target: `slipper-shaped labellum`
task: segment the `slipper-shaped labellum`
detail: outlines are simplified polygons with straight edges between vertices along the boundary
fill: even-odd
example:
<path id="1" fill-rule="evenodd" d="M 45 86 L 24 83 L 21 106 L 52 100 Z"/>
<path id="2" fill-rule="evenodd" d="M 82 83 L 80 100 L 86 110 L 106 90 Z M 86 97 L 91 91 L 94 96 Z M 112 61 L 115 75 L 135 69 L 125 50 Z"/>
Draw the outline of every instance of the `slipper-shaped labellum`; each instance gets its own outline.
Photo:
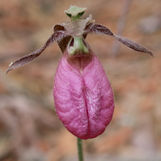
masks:
<path id="1" fill-rule="evenodd" d="M 68 130 L 75 135 L 82 139 L 86 139 L 93 138 L 101 134 L 105 129 L 107 125 L 108 125 L 112 118 L 114 107 L 113 93 L 108 79 L 97 57 L 91 52 L 90 58 L 83 57 L 75 58 L 71 62 L 68 58 L 68 54 L 66 52 L 59 63 L 56 73 L 54 83 L 54 95 L 56 111 L 60 119 Z"/>
<path id="2" fill-rule="evenodd" d="M 112 90 L 110 84 L 106 75 L 97 57 L 91 50 L 85 41 L 85 39 L 89 33 L 99 33 L 107 35 L 113 37 L 121 43 L 134 50 L 152 55 L 152 52 L 147 49 L 141 45 L 124 37 L 114 34 L 111 30 L 106 27 L 99 24 L 95 24 L 93 19 L 91 15 L 83 20 L 81 17 L 87 8 L 81 8 L 74 6 L 72 6 L 64 12 L 70 17 L 71 21 L 58 25 L 54 25 L 54 32 L 49 38 L 43 46 L 39 49 L 17 60 L 9 65 L 7 72 L 17 68 L 26 64 L 30 62 L 42 54 L 45 49 L 55 41 L 57 42 L 63 54 L 58 66 L 55 76 L 54 83 L 54 89 L 53 93 L 54 95 L 56 112 L 60 119 L 68 130 L 79 138 L 84 139 L 93 138 L 99 135 L 104 131 L 106 127 L 110 122 L 112 118 L 114 107 L 114 100 Z"/>

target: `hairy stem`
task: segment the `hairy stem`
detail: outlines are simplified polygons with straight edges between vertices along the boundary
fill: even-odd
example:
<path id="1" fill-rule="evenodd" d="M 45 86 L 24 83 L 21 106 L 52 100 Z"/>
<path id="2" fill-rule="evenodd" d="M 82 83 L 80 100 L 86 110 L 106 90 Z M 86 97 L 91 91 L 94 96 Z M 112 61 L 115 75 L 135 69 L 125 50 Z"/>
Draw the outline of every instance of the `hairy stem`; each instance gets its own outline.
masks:
<path id="1" fill-rule="evenodd" d="M 80 138 L 77 138 L 77 143 L 78 155 L 79 161 L 83 161 L 83 154 L 82 141 Z"/>

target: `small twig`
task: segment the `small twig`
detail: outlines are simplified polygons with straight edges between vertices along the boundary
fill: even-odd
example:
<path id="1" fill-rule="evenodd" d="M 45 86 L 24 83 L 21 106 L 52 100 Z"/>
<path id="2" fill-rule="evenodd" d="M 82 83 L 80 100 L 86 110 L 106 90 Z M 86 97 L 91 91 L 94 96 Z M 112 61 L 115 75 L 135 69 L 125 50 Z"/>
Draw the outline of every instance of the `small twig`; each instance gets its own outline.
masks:
<path id="1" fill-rule="evenodd" d="M 126 22 L 128 13 L 129 11 L 130 6 L 132 2 L 132 0 L 125 0 L 125 2 L 123 8 L 122 13 L 118 22 L 117 31 L 118 29 L 117 34 L 121 36 L 125 27 Z M 120 48 L 120 44 L 119 42 L 115 40 L 112 48 L 112 56 L 115 56 L 113 57 L 117 56 Z"/>

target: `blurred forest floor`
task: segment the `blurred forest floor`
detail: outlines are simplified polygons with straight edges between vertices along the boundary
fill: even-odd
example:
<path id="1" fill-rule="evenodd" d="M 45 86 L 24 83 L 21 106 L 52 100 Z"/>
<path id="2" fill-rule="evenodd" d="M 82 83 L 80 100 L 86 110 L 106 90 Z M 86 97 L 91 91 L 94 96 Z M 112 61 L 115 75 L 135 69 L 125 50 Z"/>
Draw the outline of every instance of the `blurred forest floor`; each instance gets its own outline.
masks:
<path id="1" fill-rule="evenodd" d="M 101 0 L 97 1 L 87 0 L 83 0 L 79 2 L 61 0 L 1 0 L 0 3 L 0 160 L 7 161 L 71 161 L 77 160 L 76 138 L 65 129 L 55 114 L 52 93 L 53 79 L 61 53 L 57 45 L 53 45 L 46 50 L 42 56 L 32 63 L 5 75 L 5 71 L 11 61 L 36 49 L 43 45 L 52 32 L 52 26 L 68 20 L 63 11 L 73 4 L 88 8 L 87 14 L 91 13 L 96 21 L 109 27 L 113 32 L 117 33 L 117 26 L 125 1 L 123 0 Z M 94 35 L 88 36 L 87 40 L 102 63 L 110 81 L 115 95 L 115 110 L 113 120 L 102 135 L 94 139 L 84 141 L 85 160 L 92 161 L 123 161 L 129 160 L 132 161 L 157 161 L 161 160 L 161 56 L 160 52 L 161 48 L 161 0 L 133 0 L 129 8 L 129 12 L 126 16 L 127 20 L 124 27 L 123 35 L 142 44 L 153 51 L 155 56 L 151 57 L 145 54 L 138 53 L 122 45 L 116 56 L 112 55 L 112 48 L 115 41 L 110 37 Z"/>

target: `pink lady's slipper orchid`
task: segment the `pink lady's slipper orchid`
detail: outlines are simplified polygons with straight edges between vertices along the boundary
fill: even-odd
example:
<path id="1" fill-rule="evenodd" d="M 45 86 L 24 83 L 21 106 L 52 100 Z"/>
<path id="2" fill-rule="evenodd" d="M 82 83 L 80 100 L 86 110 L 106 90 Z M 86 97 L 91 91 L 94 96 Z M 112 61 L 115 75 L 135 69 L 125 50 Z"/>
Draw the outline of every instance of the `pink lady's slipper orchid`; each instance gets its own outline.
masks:
<path id="1" fill-rule="evenodd" d="M 72 6 L 64 12 L 70 17 L 71 21 L 58 25 L 54 25 L 54 32 L 46 42 L 43 47 L 25 56 L 10 64 L 7 72 L 11 70 L 24 65 L 28 63 L 37 57 L 51 44 L 56 41 L 61 49 L 63 55 L 60 61 L 55 75 L 54 84 L 54 92 L 55 106 L 57 114 L 64 125 L 69 131 L 78 137 L 82 139 L 86 139 L 93 138 L 99 135 L 104 131 L 106 127 L 110 122 L 112 118 L 114 107 L 114 102 L 112 90 L 110 84 L 102 67 L 96 55 L 92 51 L 89 46 L 85 40 L 89 33 L 100 33 L 108 35 L 113 37 L 125 45 L 137 51 L 144 52 L 152 55 L 152 52 L 140 45 L 126 38 L 117 35 L 113 33 L 106 27 L 95 23 L 91 15 L 85 19 L 81 18 L 87 8 L 81 8 L 74 6 Z"/>
<path id="2" fill-rule="evenodd" d="M 111 120 L 113 115 L 114 103 L 112 90 L 110 84 L 102 67 L 97 57 L 91 52 L 86 56 L 82 57 L 82 52 L 80 56 L 74 58 L 70 58 L 68 52 L 66 52 L 60 61 L 55 77 L 54 86 L 54 94 L 56 111 L 60 119 L 68 130 L 75 135 L 82 139 L 87 139 L 95 137 L 102 133 Z"/>

